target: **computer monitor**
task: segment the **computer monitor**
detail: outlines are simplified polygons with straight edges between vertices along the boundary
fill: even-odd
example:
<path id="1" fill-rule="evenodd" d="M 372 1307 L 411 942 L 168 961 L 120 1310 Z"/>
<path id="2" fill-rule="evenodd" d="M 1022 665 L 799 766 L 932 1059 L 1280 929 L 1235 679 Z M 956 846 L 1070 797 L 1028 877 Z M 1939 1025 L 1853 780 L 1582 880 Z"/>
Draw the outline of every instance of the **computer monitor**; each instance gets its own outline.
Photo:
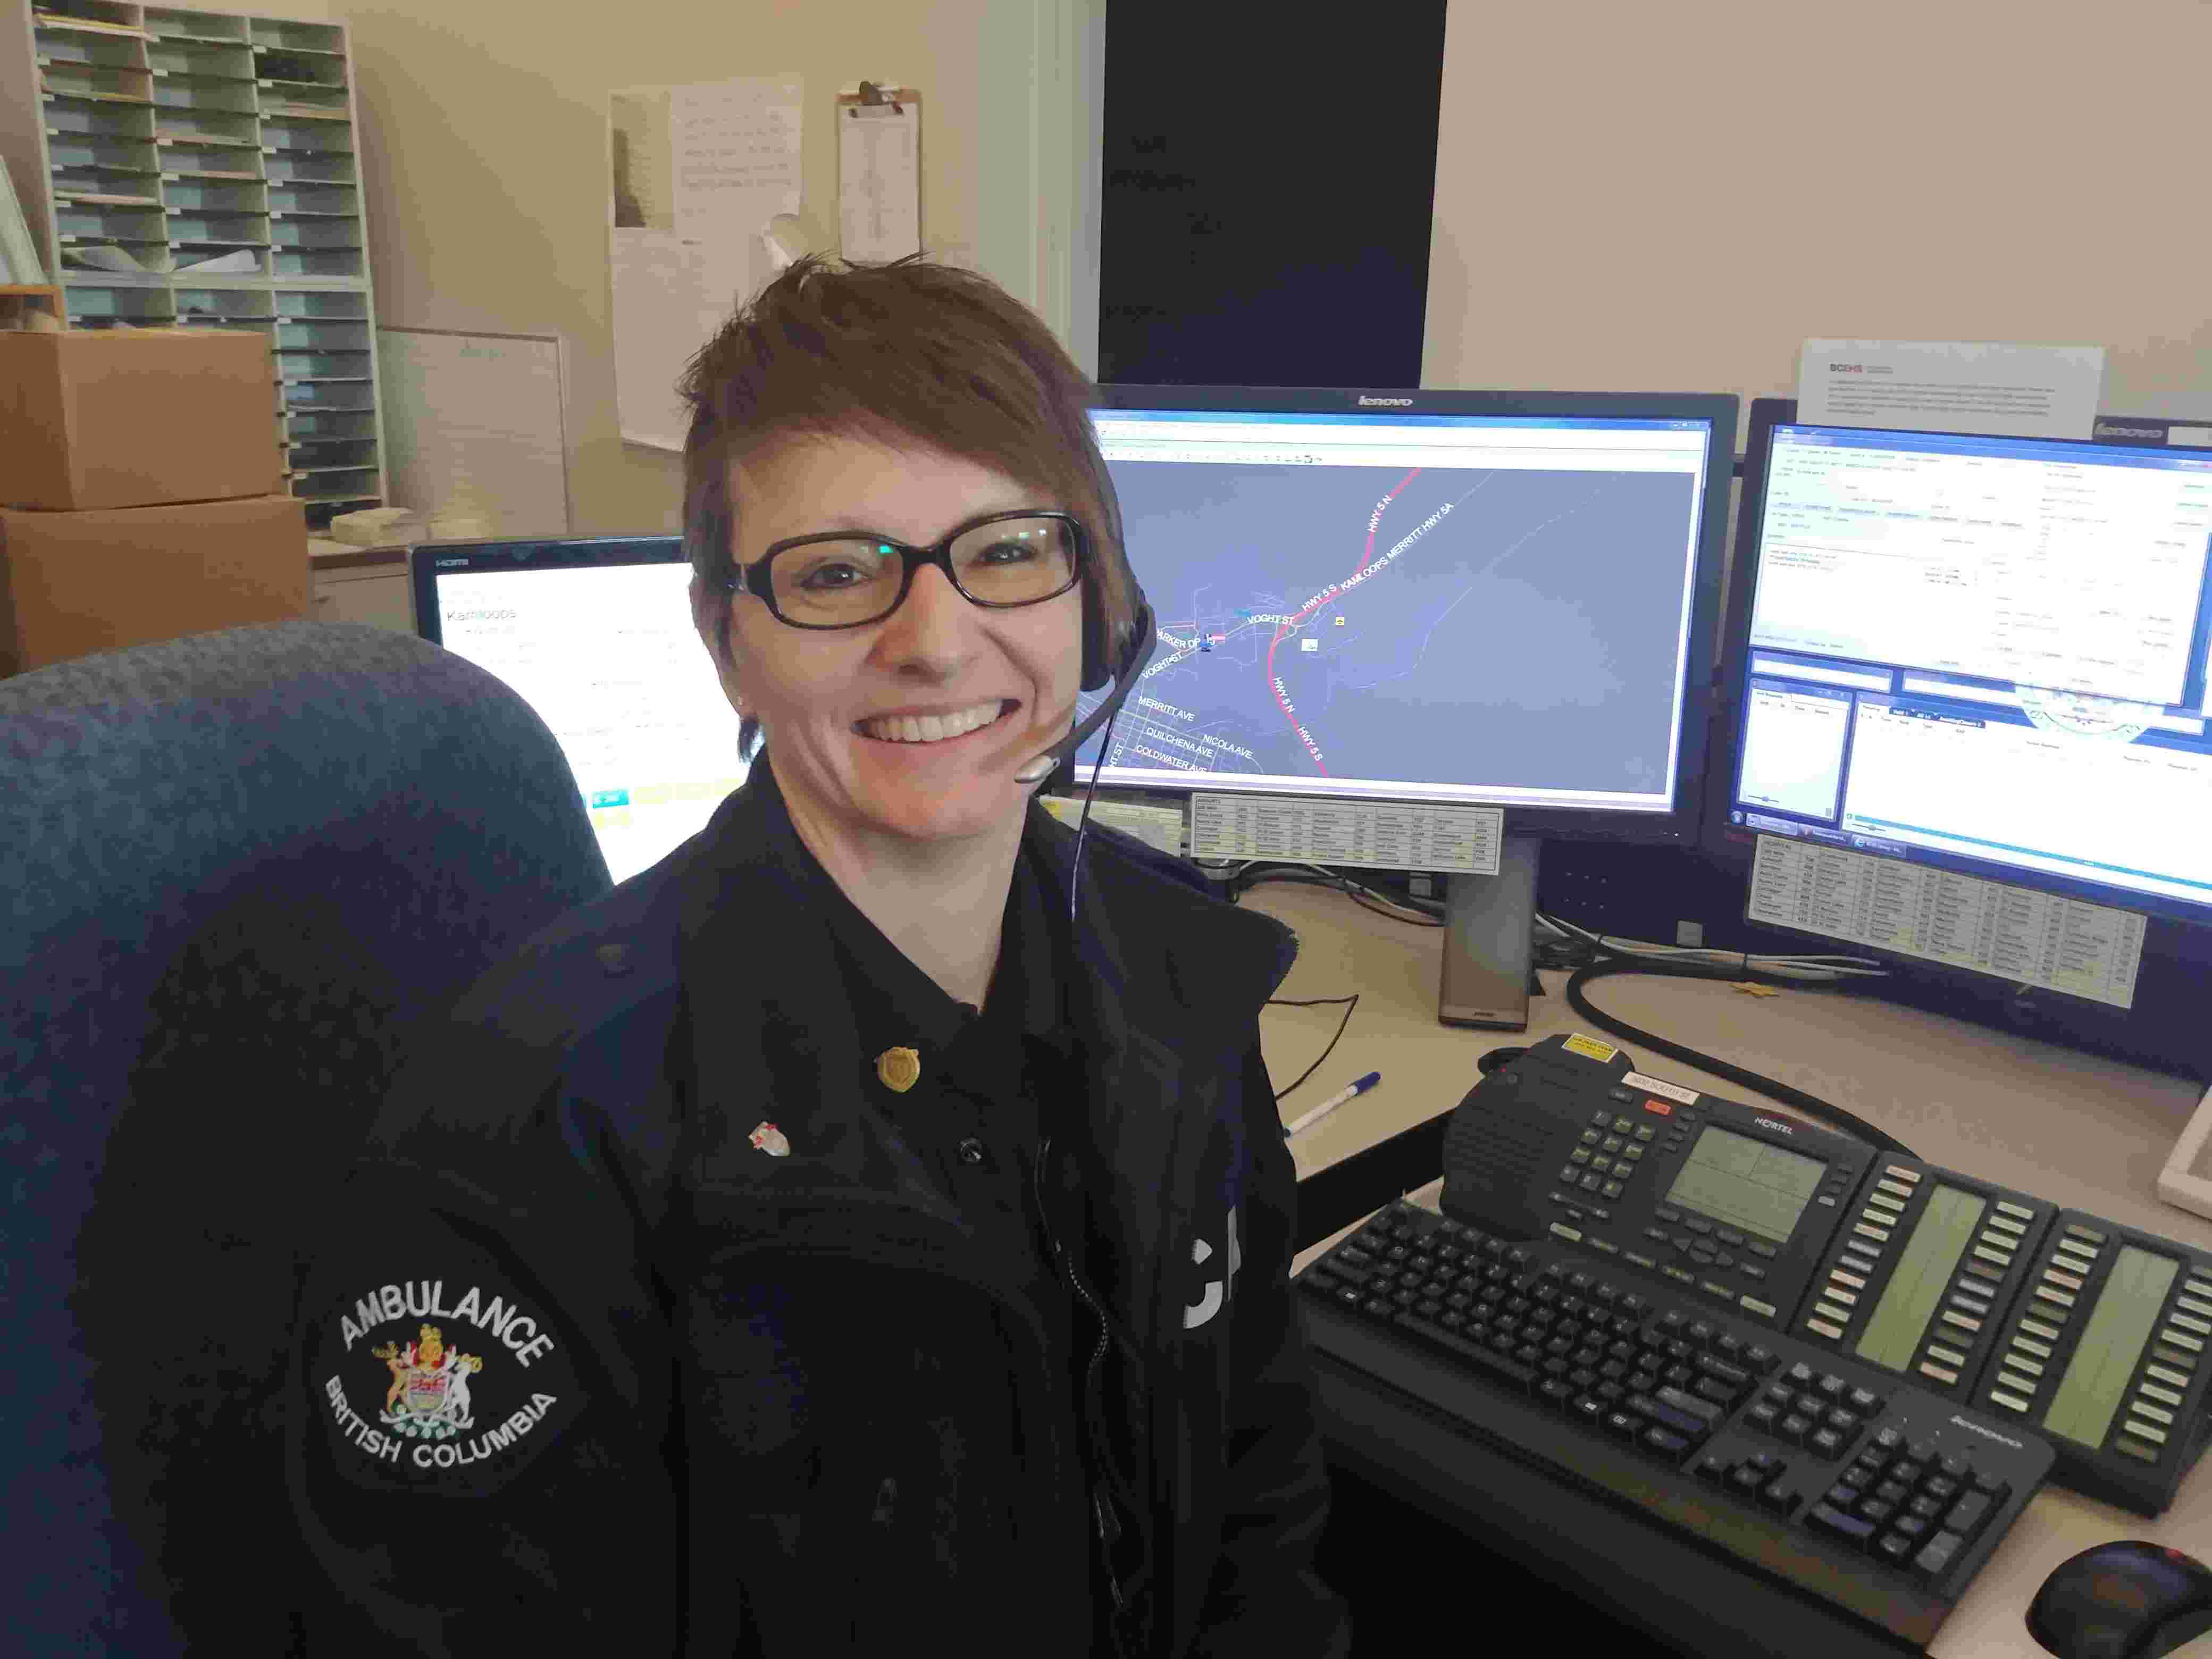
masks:
<path id="1" fill-rule="evenodd" d="M 738 720 L 691 625 L 687 589 L 691 568 L 676 535 L 433 543 L 411 549 L 410 561 L 417 635 L 472 661 L 513 688 L 544 720 L 572 767 L 612 879 L 617 884 L 650 866 L 701 830 L 749 769 L 738 755 Z"/>
<path id="2" fill-rule="evenodd" d="M 2145 916 L 2212 924 L 2212 449 L 1800 425 L 1786 404 L 1754 402 L 1722 669 L 1706 848 L 1745 865 L 1747 919 L 1875 952 L 2126 1006 Z"/>
<path id="3" fill-rule="evenodd" d="M 1734 396 L 1104 385 L 1091 415 L 1118 499 L 1127 551 L 1154 609 L 1159 637 L 1141 679 L 1116 718 L 1097 776 L 1102 787 L 1388 807 L 1478 805 L 1502 809 L 1506 853 L 1490 886 L 1451 878 L 1449 904 L 1492 902 L 1487 926 L 1523 965 L 1496 960 L 1499 1018 L 1455 1018 L 1449 957 L 1442 1018 L 1515 1030 L 1523 1024 L 1537 837 L 1562 836 L 1693 845 L 1700 816 L 1709 685 L 1737 407 Z M 1072 777 L 1087 782 L 1108 732 L 1078 750 Z"/>

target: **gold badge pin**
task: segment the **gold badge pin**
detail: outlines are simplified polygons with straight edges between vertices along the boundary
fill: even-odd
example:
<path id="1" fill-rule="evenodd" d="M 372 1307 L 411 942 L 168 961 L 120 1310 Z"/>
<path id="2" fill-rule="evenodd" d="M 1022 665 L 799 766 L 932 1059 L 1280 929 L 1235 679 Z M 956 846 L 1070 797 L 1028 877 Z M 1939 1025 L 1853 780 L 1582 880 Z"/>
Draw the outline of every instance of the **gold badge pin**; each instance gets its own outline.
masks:
<path id="1" fill-rule="evenodd" d="M 921 1073 L 919 1053 L 915 1049 L 903 1047 L 894 1047 L 884 1052 L 877 1060 L 878 1076 L 886 1086 L 897 1092 L 906 1092 L 918 1080 Z"/>

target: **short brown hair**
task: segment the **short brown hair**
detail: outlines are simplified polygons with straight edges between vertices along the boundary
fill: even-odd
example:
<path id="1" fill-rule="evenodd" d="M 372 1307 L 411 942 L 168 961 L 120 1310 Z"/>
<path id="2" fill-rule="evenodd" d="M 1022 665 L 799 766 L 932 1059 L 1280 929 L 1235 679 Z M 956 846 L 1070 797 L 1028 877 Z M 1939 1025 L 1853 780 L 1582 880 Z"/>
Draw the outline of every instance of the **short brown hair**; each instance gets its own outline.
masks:
<path id="1" fill-rule="evenodd" d="M 1130 635 L 1135 605 L 1114 487 L 1089 417 L 1096 388 L 1036 314 L 981 273 L 932 263 L 917 254 L 884 263 L 832 263 L 817 255 L 799 258 L 738 310 L 688 363 L 677 388 L 691 413 L 684 451 L 684 542 L 693 571 L 689 593 L 695 623 L 722 669 L 729 669 L 726 580 L 733 574 L 738 504 L 731 484 L 733 466 L 817 437 L 861 437 L 896 448 L 916 447 L 990 467 L 1036 489 L 1083 520 L 1093 547 L 1084 603 L 1104 607 L 1111 656 L 1117 657 Z M 749 760 L 759 748 L 759 722 L 748 714 L 740 729 L 739 752 Z"/>

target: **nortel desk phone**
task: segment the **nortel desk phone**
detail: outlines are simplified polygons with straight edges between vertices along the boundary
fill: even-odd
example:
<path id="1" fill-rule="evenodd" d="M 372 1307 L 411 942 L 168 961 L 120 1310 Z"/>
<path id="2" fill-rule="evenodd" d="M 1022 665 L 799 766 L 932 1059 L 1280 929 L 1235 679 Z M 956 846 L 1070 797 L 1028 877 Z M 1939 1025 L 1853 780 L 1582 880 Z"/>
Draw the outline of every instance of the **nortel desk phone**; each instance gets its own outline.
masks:
<path id="1" fill-rule="evenodd" d="M 1599 1488 L 1646 1516 L 1917 1645 L 1927 1644 L 2045 1479 L 2155 1516 L 2205 1445 L 2212 1358 L 2212 1255 L 1635 1071 L 1614 1047 L 1578 1035 L 1540 1041 L 1470 1091 L 1445 1127 L 1441 1215 L 1402 1200 L 1384 1208 L 1299 1273 L 1311 1346 L 1325 1382 L 1355 1372 L 1376 1402 L 1358 1408 L 1369 1431 L 1410 1400 L 1407 1433 L 1441 1416 L 1462 1437 L 1553 1476 L 1565 1492 Z M 1448 1440 L 1426 1454 L 1440 1464 L 1455 1457 Z"/>
<path id="2" fill-rule="evenodd" d="M 2051 1480 L 2149 1516 L 2163 1513 L 2212 1432 L 2212 1254 L 1717 1097 L 1638 1074 L 1612 1045 L 1576 1036 L 1540 1044 L 1472 1090 L 1446 1133 L 1443 1213 L 1511 1237 L 1545 1236 L 1656 1274 L 1696 1297 L 2046 1437 L 2057 1454 Z"/>

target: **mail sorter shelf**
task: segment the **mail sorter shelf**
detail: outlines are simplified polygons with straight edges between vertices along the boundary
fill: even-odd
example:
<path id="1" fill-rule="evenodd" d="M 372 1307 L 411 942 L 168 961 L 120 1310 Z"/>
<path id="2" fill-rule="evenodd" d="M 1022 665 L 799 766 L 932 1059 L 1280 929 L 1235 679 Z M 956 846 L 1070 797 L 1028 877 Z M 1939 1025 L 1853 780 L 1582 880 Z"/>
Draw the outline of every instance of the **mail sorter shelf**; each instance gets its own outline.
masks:
<path id="1" fill-rule="evenodd" d="M 331 57 L 340 57 L 347 52 L 342 26 L 304 22 L 289 19 L 254 16 L 249 18 L 252 38 L 258 52 L 319 52 Z"/>
<path id="2" fill-rule="evenodd" d="M 189 105 L 161 106 L 155 112 L 156 137 L 178 143 L 194 142 L 252 147 L 260 140 L 260 118 L 254 109 L 224 109 Z"/>
<path id="3" fill-rule="evenodd" d="M 360 503 L 374 501 L 374 476 L 364 478 L 356 473 L 295 470 L 289 473 L 295 497 L 315 506 L 354 510 Z M 366 470 L 373 475 L 374 468 Z"/>
<path id="4" fill-rule="evenodd" d="M 331 155 L 343 155 L 350 158 L 355 151 L 350 125 L 341 111 L 335 117 L 325 117 L 289 110 L 280 112 L 264 112 L 260 118 L 260 137 L 265 147 L 282 152 Z"/>
<path id="5" fill-rule="evenodd" d="M 52 67 L 43 77 L 45 94 L 49 101 L 70 101 L 126 107 L 154 107 L 155 100 L 150 94 L 150 87 L 143 72 L 114 71 L 64 65 Z"/>
<path id="6" fill-rule="evenodd" d="M 288 289 L 278 286 L 274 295 L 278 316 L 289 320 L 354 319 L 366 324 L 369 314 L 367 291 L 360 289 Z"/>
<path id="7" fill-rule="evenodd" d="M 39 112 L 45 131 L 52 136 L 145 141 L 155 137 L 154 111 L 150 104 L 137 106 L 112 103 L 43 92 L 39 100 Z"/>
<path id="8" fill-rule="evenodd" d="M 289 470 L 296 477 L 319 474 L 329 486 L 359 482 L 357 475 L 365 471 L 374 471 L 376 463 L 376 445 L 372 441 L 337 441 L 318 442 L 301 441 L 290 445 Z M 340 475 L 355 475 L 351 479 Z"/>
<path id="9" fill-rule="evenodd" d="M 151 206 L 124 206 L 57 197 L 55 210 L 58 233 L 64 246 L 119 243 L 166 246 L 170 235 L 162 208 L 157 203 Z"/>
<path id="10" fill-rule="evenodd" d="M 160 35 L 146 42 L 144 58 L 149 67 L 172 76 L 218 78 L 250 82 L 256 79 L 254 57 L 245 42 L 215 44 L 193 37 Z"/>
<path id="11" fill-rule="evenodd" d="M 0 36 L 0 126 L 15 149 L 40 159 L 22 204 L 74 329 L 177 326 L 258 330 L 271 340 L 272 391 L 292 492 L 307 502 L 310 526 L 321 529 L 335 512 L 386 499 L 367 228 L 361 195 L 349 41 L 345 26 L 239 12 L 115 3 L 115 0 L 42 0 L 25 11 L 19 42 Z M 208 269 L 210 259 L 249 269 Z"/>
<path id="12" fill-rule="evenodd" d="M 136 42 L 123 43 L 138 61 L 82 61 L 42 53 L 40 61 L 43 89 L 58 97 L 81 96 L 100 101 L 151 104 L 156 101 L 155 80 L 143 60 L 143 48 Z"/>
<path id="13" fill-rule="evenodd" d="M 172 211 L 167 215 L 167 240 L 173 245 L 210 245 L 263 247 L 270 246 L 273 227 L 270 216 L 264 212 L 230 213 L 200 211 Z"/>
<path id="14" fill-rule="evenodd" d="M 373 413 L 337 410 L 289 410 L 284 416 L 285 443 L 291 447 L 336 441 L 356 441 L 374 440 L 380 435 Z"/>
<path id="15" fill-rule="evenodd" d="M 261 112 L 296 120 L 320 120 L 342 124 L 348 119 L 343 88 L 327 88 L 299 82 L 279 83 L 265 80 L 261 82 Z"/>
<path id="16" fill-rule="evenodd" d="M 269 180 L 265 189 L 266 206 L 275 213 L 337 216 L 357 220 L 360 211 L 358 189 L 342 180 Z"/>
<path id="17" fill-rule="evenodd" d="M 48 132 L 47 149 L 52 177 L 58 188 L 74 188 L 80 182 L 111 177 L 147 181 L 160 176 L 158 154 L 149 136 L 141 137 L 100 134 L 64 134 Z"/>
<path id="18" fill-rule="evenodd" d="M 245 45 L 250 40 L 250 20 L 242 15 L 163 7 L 146 7 L 140 9 L 143 26 L 150 34 L 165 38 L 182 37 Z"/>
<path id="19" fill-rule="evenodd" d="M 277 192 L 271 191 L 264 182 L 255 179 L 221 179 L 173 173 L 161 177 L 159 185 L 161 202 L 172 216 L 195 215 L 207 216 L 265 218 L 276 203 Z"/>
<path id="20" fill-rule="evenodd" d="M 374 350 L 369 325 L 366 320 L 325 320 L 286 317 L 278 320 L 276 345 L 281 352 L 302 351 L 356 351 L 365 353 Z"/>
<path id="21" fill-rule="evenodd" d="M 349 153 L 319 149 L 276 149 L 272 148 L 264 157 L 265 177 L 271 185 L 283 184 L 334 183 L 350 185 L 355 183 L 354 157 Z"/>
<path id="22" fill-rule="evenodd" d="M 261 289 L 186 288 L 180 286 L 173 289 L 179 323 L 213 326 L 258 328 L 270 337 L 273 348 L 277 327 L 272 295 Z"/>
<path id="23" fill-rule="evenodd" d="M 51 27 L 40 29 L 38 59 L 41 65 L 72 65 L 92 69 L 144 70 L 154 59 L 149 59 L 149 45 L 142 37 L 108 34 L 73 28 Z"/>
<path id="24" fill-rule="evenodd" d="M 307 249 L 285 248 L 271 252 L 271 275 L 277 279 L 344 279 L 366 277 L 365 249 Z"/>
<path id="25" fill-rule="evenodd" d="M 166 111 L 185 111 L 198 113 L 253 115 L 258 112 L 255 83 L 250 76 L 234 77 L 219 73 L 174 74 L 166 70 L 152 72 L 149 79 L 154 103 Z"/>
<path id="26" fill-rule="evenodd" d="M 122 324 L 146 327 L 171 326 L 177 321 L 172 295 L 167 286 L 70 282 L 64 283 L 69 327 L 88 331 Z"/>
<path id="27" fill-rule="evenodd" d="M 323 350 L 289 346 L 278 347 L 276 363 L 279 380 L 285 385 L 309 382 L 329 384 L 365 384 L 372 380 L 368 349 Z"/>
<path id="28" fill-rule="evenodd" d="M 362 250 L 362 231 L 358 218 L 298 217 L 272 213 L 268 218 L 268 229 L 276 248 L 305 251 Z"/>

